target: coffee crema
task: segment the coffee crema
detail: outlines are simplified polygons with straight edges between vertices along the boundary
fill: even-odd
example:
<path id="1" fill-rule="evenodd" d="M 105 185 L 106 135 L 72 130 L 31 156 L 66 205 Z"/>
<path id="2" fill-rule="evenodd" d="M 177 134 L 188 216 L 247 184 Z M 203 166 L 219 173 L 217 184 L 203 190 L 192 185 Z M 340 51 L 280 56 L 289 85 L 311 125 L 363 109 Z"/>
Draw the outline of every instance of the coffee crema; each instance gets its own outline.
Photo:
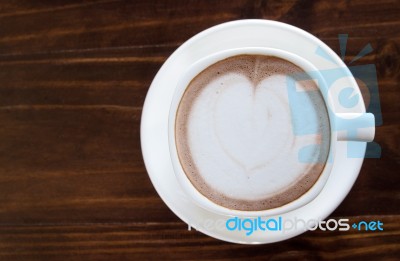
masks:
<path id="1" fill-rule="evenodd" d="M 208 67 L 196 76 L 187 87 L 177 110 L 175 126 L 175 137 L 179 160 L 187 177 L 197 190 L 206 197 L 217 204 L 230 209 L 250 211 L 266 210 L 282 206 L 299 198 L 315 184 L 323 171 L 328 156 L 331 136 L 328 113 L 321 93 L 313 80 L 296 79 L 297 75 L 307 75 L 302 69 L 287 60 L 271 56 L 257 55 L 237 55 L 218 62 Z M 295 81 L 296 92 L 301 95 L 301 108 L 305 113 L 296 113 L 288 83 L 289 79 Z"/>

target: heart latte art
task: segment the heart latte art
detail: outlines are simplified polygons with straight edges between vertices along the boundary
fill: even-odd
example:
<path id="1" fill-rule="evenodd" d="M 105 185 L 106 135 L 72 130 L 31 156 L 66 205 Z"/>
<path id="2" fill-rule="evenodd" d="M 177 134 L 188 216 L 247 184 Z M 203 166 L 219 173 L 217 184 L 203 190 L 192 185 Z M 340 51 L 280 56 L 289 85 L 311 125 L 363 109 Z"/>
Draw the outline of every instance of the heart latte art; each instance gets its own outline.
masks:
<path id="1" fill-rule="evenodd" d="M 276 57 L 256 55 L 240 55 L 223 60 L 208 67 L 194 78 L 186 89 L 179 106 L 175 125 L 177 150 L 181 164 L 188 178 L 200 193 L 217 204 L 231 209 L 244 210 L 266 210 L 284 205 L 298 198 L 310 189 L 318 179 L 324 168 L 329 149 L 330 134 L 329 119 L 323 98 L 314 81 L 306 80 L 296 81 L 296 93 L 302 93 L 301 108 L 307 113 L 295 113 L 296 106 L 291 106 L 288 82 L 305 71 L 288 61 Z M 302 127 L 309 128 L 305 133 L 294 129 Z"/>

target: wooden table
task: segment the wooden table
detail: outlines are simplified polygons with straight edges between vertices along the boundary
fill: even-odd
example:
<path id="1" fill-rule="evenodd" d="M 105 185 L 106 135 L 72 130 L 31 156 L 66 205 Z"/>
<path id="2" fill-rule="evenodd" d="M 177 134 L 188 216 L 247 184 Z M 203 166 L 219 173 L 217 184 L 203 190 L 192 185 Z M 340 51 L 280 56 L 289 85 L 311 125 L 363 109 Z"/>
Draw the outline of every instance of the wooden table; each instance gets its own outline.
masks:
<path id="1" fill-rule="evenodd" d="M 224 3 L 220 1 L 122 1 L 116 0 L 90 1 L 8 1 L 0 1 L 0 260 L 134 260 L 157 259 L 233 259 L 268 258 L 272 260 L 312 260 L 329 259 L 352 260 L 398 260 L 400 256 L 400 210 L 399 206 L 400 128 L 400 1 L 385 0 L 381 1 L 252 1 L 236 0 Z M 232 244 L 216 240 L 195 231 L 187 231 L 187 226 L 169 210 L 157 194 L 151 183 L 144 166 L 140 146 L 139 127 L 143 103 L 150 83 L 164 61 L 179 45 L 195 34 L 211 26 L 227 21 L 246 18 L 265 18 L 293 24 L 317 36 L 339 54 L 338 33 L 349 34 L 346 62 L 350 61 L 369 42 L 375 50 L 352 64 L 376 64 L 384 124 L 377 128 L 375 141 L 382 147 L 382 157 L 378 159 L 366 159 L 357 182 L 348 196 L 331 217 L 355 220 L 381 220 L 384 224 L 384 231 L 308 232 L 293 239 L 271 245 L 251 246 Z"/>

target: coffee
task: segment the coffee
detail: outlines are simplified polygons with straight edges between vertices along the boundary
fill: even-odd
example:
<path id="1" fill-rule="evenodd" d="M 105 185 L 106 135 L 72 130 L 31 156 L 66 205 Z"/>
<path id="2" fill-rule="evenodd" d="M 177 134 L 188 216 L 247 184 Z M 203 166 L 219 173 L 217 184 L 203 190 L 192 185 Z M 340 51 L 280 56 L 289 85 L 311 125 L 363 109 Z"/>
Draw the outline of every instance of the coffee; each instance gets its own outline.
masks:
<path id="1" fill-rule="evenodd" d="M 175 126 L 175 134 L 178 156 L 184 171 L 189 180 L 200 193 L 217 204 L 230 209 L 251 211 L 272 209 L 294 201 L 305 193 L 315 184 L 323 170 L 329 153 L 330 135 L 329 117 L 324 100 L 315 82 L 310 79 L 296 79 L 296 75 L 306 75 L 303 70 L 289 61 L 272 56 L 254 55 L 237 55 L 218 62 L 208 67 L 196 76 L 187 87 L 177 110 Z M 301 105 L 303 113 L 296 113 L 288 86 L 290 80 L 296 82 L 296 92 L 302 93 Z"/>

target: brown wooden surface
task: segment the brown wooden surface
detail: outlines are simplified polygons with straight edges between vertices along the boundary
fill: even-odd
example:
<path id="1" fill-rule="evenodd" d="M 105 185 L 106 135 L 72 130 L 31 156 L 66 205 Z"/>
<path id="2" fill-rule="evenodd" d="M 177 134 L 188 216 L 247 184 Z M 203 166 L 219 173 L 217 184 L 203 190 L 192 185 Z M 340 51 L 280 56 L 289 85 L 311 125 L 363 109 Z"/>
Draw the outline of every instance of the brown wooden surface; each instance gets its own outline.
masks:
<path id="1" fill-rule="evenodd" d="M 400 120 L 400 1 L 387 0 L 331 1 L 218 1 L 121 1 L 117 0 L 91 1 L 14 1 L 0 1 L 0 260 L 119 260 L 170 259 L 226 259 L 255 258 L 275 260 L 313 260 L 330 259 L 353 260 L 398 260 L 400 256 L 400 210 L 399 206 Z M 376 141 L 382 146 L 382 159 L 366 159 L 358 180 L 349 195 L 331 217 L 355 220 L 382 220 L 385 230 L 381 232 L 309 232 L 290 240 L 270 245 L 250 246 L 225 243 L 190 230 L 169 210 L 156 193 L 147 175 L 141 154 L 139 128 L 142 106 L 151 81 L 164 61 L 181 43 L 202 30 L 222 22 L 245 18 L 264 18 L 286 22 L 306 30 L 317 36 L 337 52 L 339 48 L 337 34 L 349 33 L 346 62 L 351 60 L 367 43 L 371 43 L 375 51 L 354 64 L 375 63 L 377 68 L 384 125 L 377 128 Z"/>

